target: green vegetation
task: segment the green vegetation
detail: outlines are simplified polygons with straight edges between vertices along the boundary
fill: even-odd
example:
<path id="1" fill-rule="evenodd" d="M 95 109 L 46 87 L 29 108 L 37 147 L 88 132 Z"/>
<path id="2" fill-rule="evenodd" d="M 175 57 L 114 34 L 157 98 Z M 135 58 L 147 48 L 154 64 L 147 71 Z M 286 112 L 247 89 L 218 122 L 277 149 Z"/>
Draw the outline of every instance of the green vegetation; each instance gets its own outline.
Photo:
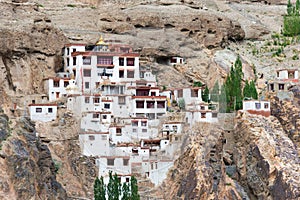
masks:
<path id="1" fill-rule="evenodd" d="M 283 33 L 286 36 L 295 36 L 300 34 L 300 23 L 299 8 L 300 4 L 299 0 L 296 0 L 296 4 L 294 5 L 292 5 L 290 0 L 288 0 L 287 9 L 287 14 L 285 17 L 284 15 Z"/>
<path id="2" fill-rule="evenodd" d="M 54 159 L 53 158 L 54 165 L 54 169 L 56 174 L 57 174 L 62 165 L 60 162 Z"/>
<path id="3" fill-rule="evenodd" d="M 193 83 L 193 87 L 202 87 L 204 85 L 199 81 L 197 81 Z"/>
<path id="4" fill-rule="evenodd" d="M 236 110 L 242 109 L 242 101 L 244 97 L 246 97 L 255 99 L 259 98 L 255 87 L 255 81 L 252 80 L 250 83 L 246 81 L 244 89 L 242 87 L 242 80 L 244 75 L 242 71 L 242 63 L 239 56 L 238 56 L 233 66 L 231 66 L 230 72 L 227 77 L 224 84 L 221 87 L 219 96 L 215 96 L 213 95 L 214 100 L 218 99 L 219 101 L 219 112 L 223 113 L 226 112 L 232 112 Z M 216 84 L 215 85 L 213 91 L 217 91 L 213 93 L 218 93 Z"/>
<path id="5" fill-rule="evenodd" d="M 105 195 L 106 191 L 105 186 L 103 179 L 103 177 L 100 178 L 100 179 L 97 177 L 94 183 L 94 199 L 97 200 L 105 200 Z"/>
<path id="6" fill-rule="evenodd" d="M 178 101 L 178 106 L 180 109 L 181 110 L 185 110 L 185 102 L 184 98 L 180 98 Z"/>
<path id="7" fill-rule="evenodd" d="M 209 102 L 209 90 L 207 86 L 206 86 L 202 94 L 202 100 L 205 102 Z"/>
<path id="8" fill-rule="evenodd" d="M 120 180 L 116 174 L 113 175 L 111 171 L 109 173 L 109 181 L 108 185 L 104 184 L 103 177 L 101 176 L 100 180 L 98 177 L 95 179 L 94 186 L 94 199 L 97 200 L 106 200 L 106 195 L 108 198 L 108 200 L 120 200 L 118 199 L 125 200 L 140 200 L 140 195 L 139 197 L 138 190 L 137 179 L 133 176 L 132 175 L 130 183 L 125 183 L 121 184 Z"/>
<path id="9" fill-rule="evenodd" d="M 244 98 L 254 99 L 258 99 L 258 94 L 255 86 L 255 82 L 252 80 L 249 84 L 248 80 L 246 80 L 245 85 L 243 90 L 243 94 Z"/>

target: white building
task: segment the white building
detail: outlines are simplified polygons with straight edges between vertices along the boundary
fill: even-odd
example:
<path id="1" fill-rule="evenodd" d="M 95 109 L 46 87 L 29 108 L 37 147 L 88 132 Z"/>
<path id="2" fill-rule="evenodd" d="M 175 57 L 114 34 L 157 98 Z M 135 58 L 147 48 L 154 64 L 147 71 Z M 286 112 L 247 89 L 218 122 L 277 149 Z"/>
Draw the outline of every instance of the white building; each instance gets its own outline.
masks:
<path id="1" fill-rule="evenodd" d="M 109 154 L 109 145 L 110 147 L 109 138 L 109 133 L 107 132 L 84 132 L 84 131 L 79 133 L 79 139 L 80 145 L 82 152 L 83 155 L 90 156 L 108 156 Z"/>
<path id="2" fill-rule="evenodd" d="M 33 121 L 38 121 L 47 122 L 56 120 L 57 114 L 57 104 L 29 104 L 30 119 Z"/>
<path id="3" fill-rule="evenodd" d="M 62 97 L 66 97 L 68 93 L 68 89 L 69 87 L 69 91 L 73 86 L 74 89 L 75 85 L 75 80 L 68 78 L 53 77 L 45 79 L 45 90 L 48 91 L 48 97 L 50 102 L 55 101 Z"/>
<path id="4" fill-rule="evenodd" d="M 169 65 L 184 64 L 186 63 L 185 59 L 181 57 L 176 56 L 178 57 L 173 56 L 175 57 L 171 57 L 168 62 Z"/>
<path id="5" fill-rule="evenodd" d="M 193 103 L 201 103 L 202 101 L 202 97 L 201 92 L 202 88 L 198 87 L 189 87 L 187 88 L 182 88 L 174 89 L 173 94 L 174 92 L 174 98 L 171 100 L 175 100 L 178 104 L 181 99 L 185 100 L 184 101 L 186 106 L 187 105 Z"/>
<path id="6" fill-rule="evenodd" d="M 204 102 L 196 104 L 191 104 L 187 105 L 186 112 L 186 122 L 190 124 L 190 126 L 192 126 L 196 123 L 201 122 L 215 123 L 218 122 L 218 112 L 216 106 L 214 106 Z"/>
<path id="7" fill-rule="evenodd" d="M 277 74 L 276 78 L 280 80 L 294 80 L 298 82 L 299 81 L 299 77 L 298 70 L 296 69 L 280 69 L 282 70 L 277 70 Z"/>
<path id="8" fill-rule="evenodd" d="M 262 115 L 266 117 L 269 117 L 271 113 L 270 107 L 270 103 L 269 101 L 251 100 L 244 100 L 243 103 L 243 111 L 246 111 L 250 113 L 251 114 Z"/>

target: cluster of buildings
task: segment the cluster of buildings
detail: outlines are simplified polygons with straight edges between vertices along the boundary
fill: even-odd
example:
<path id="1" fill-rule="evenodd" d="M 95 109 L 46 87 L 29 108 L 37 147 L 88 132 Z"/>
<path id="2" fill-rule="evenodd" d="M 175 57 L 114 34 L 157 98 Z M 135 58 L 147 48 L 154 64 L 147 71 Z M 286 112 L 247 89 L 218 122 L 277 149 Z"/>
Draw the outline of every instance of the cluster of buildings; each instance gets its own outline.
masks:
<path id="1" fill-rule="evenodd" d="M 57 103 L 64 101 L 64 106 L 80 120 L 79 139 L 83 155 L 96 157 L 96 164 L 99 168 L 99 176 L 103 176 L 107 181 L 109 171 L 117 173 L 122 182 L 128 182 L 132 174 L 139 174 L 148 178 L 156 185 L 161 183 L 167 175 L 167 171 L 171 167 L 181 145 L 185 130 L 200 122 L 214 123 L 218 122 L 218 104 L 203 102 L 201 96 L 202 87 L 175 88 L 162 91 L 157 85 L 156 78 L 152 73 L 150 67 L 140 66 L 139 54 L 133 51 L 131 46 L 112 41 L 108 44 L 101 37 L 95 45 L 77 44 L 66 44 L 63 50 L 64 72 L 57 73 L 57 77 L 49 77 L 44 80 L 44 86 L 47 93 L 46 98 L 42 96 L 42 101 L 33 99 L 29 106 L 30 116 L 33 121 L 41 121 L 46 122 L 56 120 L 59 107 Z M 287 87 L 287 80 L 298 81 L 298 70 L 283 70 L 278 72 L 278 81 L 268 83 L 268 89 L 272 91 Z M 243 109 L 253 114 L 258 114 L 266 116 L 270 116 L 270 103 L 266 101 L 247 100 L 243 102 Z M 185 60 L 180 57 L 173 57 L 168 64 L 184 64 Z M 184 104 L 184 112 L 175 112 L 171 104 Z"/>
<path id="2" fill-rule="evenodd" d="M 149 67 L 140 66 L 139 54 L 133 51 L 131 46 L 112 41 L 109 45 L 101 37 L 95 45 L 77 44 L 66 44 L 63 50 L 64 72 L 57 73 L 56 77 L 49 77 L 44 80 L 44 87 L 47 94 L 47 100 L 40 101 L 33 100 L 29 106 L 30 116 L 33 121 L 41 121 L 45 122 L 56 120 L 59 107 L 57 102 L 65 102 L 64 106 L 80 120 L 79 140 L 83 155 L 96 157 L 96 164 L 99 168 L 99 175 L 107 179 L 109 171 L 116 172 L 122 181 L 129 181 L 132 174 L 140 174 L 148 178 L 155 184 L 160 184 L 166 176 L 168 169 L 173 165 L 173 161 L 181 145 L 184 129 L 189 125 L 199 122 L 217 122 L 217 109 L 212 109 L 201 100 L 201 87 L 175 88 L 171 90 L 161 91 L 157 85 L 156 78 L 152 73 Z M 185 112 L 176 113 L 171 108 L 171 104 L 180 102 L 184 102 Z M 179 57 L 172 57 L 169 64 L 184 64 L 185 60 Z"/>

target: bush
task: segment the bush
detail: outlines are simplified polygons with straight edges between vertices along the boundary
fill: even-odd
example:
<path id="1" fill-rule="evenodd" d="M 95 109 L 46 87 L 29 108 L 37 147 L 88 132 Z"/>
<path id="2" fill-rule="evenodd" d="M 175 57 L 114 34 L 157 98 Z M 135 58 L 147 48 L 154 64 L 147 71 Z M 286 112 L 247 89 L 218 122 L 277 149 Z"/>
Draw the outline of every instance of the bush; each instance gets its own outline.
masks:
<path id="1" fill-rule="evenodd" d="M 283 33 L 286 36 L 296 36 L 300 34 L 300 16 L 284 16 Z"/>

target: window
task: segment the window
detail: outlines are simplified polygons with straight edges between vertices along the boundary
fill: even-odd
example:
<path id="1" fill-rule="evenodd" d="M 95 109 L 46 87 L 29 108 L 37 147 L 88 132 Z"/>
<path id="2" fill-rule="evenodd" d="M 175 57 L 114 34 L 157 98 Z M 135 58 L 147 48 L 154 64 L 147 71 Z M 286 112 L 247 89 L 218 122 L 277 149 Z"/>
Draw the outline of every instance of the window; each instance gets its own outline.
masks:
<path id="1" fill-rule="evenodd" d="M 119 70 L 119 78 L 124 78 L 124 70 Z"/>
<path id="2" fill-rule="evenodd" d="M 132 121 L 132 126 L 138 126 L 138 121 Z"/>
<path id="3" fill-rule="evenodd" d="M 269 108 L 269 104 L 268 103 L 264 103 L 264 108 L 267 109 Z"/>
<path id="4" fill-rule="evenodd" d="M 129 177 L 126 177 L 126 183 L 129 183 L 130 179 Z"/>
<path id="5" fill-rule="evenodd" d="M 279 90 L 284 90 L 284 84 L 279 84 Z"/>
<path id="6" fill-rule="evenodd" d="M 36 108 L 36 113 L 42 113 L 42 108 Z"/>
<path id="7" fill-rule="evenodd" d="M 86 77 L 91 77 L 91 69 L 84 69 L 83 72 L 83 76 Z"/>
<path id="8" fill-rule="evenodd" d="M 107 115 L 103 115 L 102 118 L 103 119 L 107 119 Z"/>
<path id="9" fill-rule="evenodd" d="M 134 78 L 134 70 L 127 70 L 127 78 Z"/>
<path id="10" fill-rule="evenodd" d="M 165 102 L 163 101 L 158 101 L 157 104 L 157 108 L 165 108 Z"/>
<path id="11" fill-rule="evenodd" d="M 97 72 L 97 76 L 101 76 L 103 74 L 99 72 L 98 74 Z"/>
<path id="12" fill-rule="evenodd" d="M 106 103 L 104 105 L 105 110 L 106 109 L 110 109 L 110 104 Z"/>
<path id="13" fill-rule="evenodd" d="M 198 97 L 198 89 L 191 89 L 191 97 Z"/>
<path id="14" fill-rule="evenodd" d="M 69 58 L 67 58 L 67 66 L 69 66 Z"/>
<path id="15" fill-rule="evenodd" d="M 136 101 L 136 108 L 144 108 L 144 101 Z"/>
<path id="16" fill-rule="evenodd" d="M 178 99 L 179 98 L 183 97 L 183 90 L 181 89 L 177 91 L 178 95 Z"/>
<path id="17" fill-rule="evenodd" d="M 69 85 L 69 81 L 64 81 L 64 87 L 67 87 Z"/>
<path id="18" fill-rule="evenodd" d="M 83 56 L 83 64 L 86 65 L 90 65 L 91 63 L 91 57 L 89 57 Z"/>
<path id="19" fill-rule="evenodd" d="M 53 108 L 48 108 L 48 113 L 53 113 Z"/>
<path id="20" fill-rule="evenodd" d="M 54 81 L 54 87 L 59 87 L 59 81 Z"/>
<path id="21" fill-rule="evenodd" d="M 129 159 L 127 159 L 123 158 L 123 166 L 128 166 L 129 162 Z M 127 181 L 127 178 L 126 179 Z"/>
<path id="22" fill-rule="evenodd" d="M 119 58 L 119 66 L 124 66 L 124 58 Z"/>
<path id="23" fill-rule="evenodd" d="M 154 103 L 156 102 L 152 101 L 147 101 L 147 108 L 154 108 Z"/>
<path id="24" fill-rule="evenodd" d="M 113 61 L 112 57 L 104 57 L 98 56 L 97 59 L 97 64 L 102 65 L 112 65 L 113 63 Z"/>
<path id="25" fill-rule="evenodd" d="M 73 50 L 72 48 L 72 52 L 76 52 L 76 51 L 75 47 Z"/>
<path id="26" fill-rule="evenodd" d="M 147 133 L 147 129 L 142 129 L 143 134 L 144 133 Z"/>
<path id="27" fill-rule="evenodd" d="M 147 121 L 142 121 L 141 124 L 141 126 L 147 126 Z"/>
<path id="28" fill-rule="evenodd" d="M 118 104 L 120 104 L 124 105 L 126 101 L 125 100 L 125 96 L 119 96 L 118 99 Z"/>
<path id="29" fill-rule="evenodd" d="M 85 103 L 90 103 L 90 97 L 85 97 Z"/>
<path id="30" fill-rule="evenodd" d="M 69 52 L 69 48 L 65 48 L 67 49 L 67 55 L 69 55 L 70 51 Z"/>
<path id="31" fill-rule="evenodd" d="M 177 59 L 173 57 L 170 59 L 170 63 L 176 63 L 177 61 Z"/>
<path id="32" fill-rule="evenodd" d="M 76 65 L 76 57 L 73 57 L 73 65 Z"/>
<path id="33" fill-rule="evenodd" d="M 127 66 L 134 66 L 134 61 L 136 60 L 133 58 L 127 58 Z"/>
<path id="34" fill-rule="evenodd" d="M 206 113 L 201 113 L 201 118 L 206 118 Z"/>
<path id="35" fill-rule="evenodd" d="M 120 128 L 116 128 L 116 135 L 120 136 L 121 134 L 122 136 L 122 129 Z"/>
<path id="36" fill-rule="evenodd" d="M 255 103 L 255 108 L 257 109 L 261 109 L 261 103 Z"/>
<path id="37" fill-rule="evenodd" d="M 125 53 L 129 53 L 129 50 L 131 49 L 124 47 L 120 47 L 120 51 Z"/>
<path id="38" fill-rule="evenodd" d="M 217 118 L 218 114 L 219 113 L 212 113 L 212 118 Z"/>
<path id="39" fill-rule="evenodd" d="M 205 106 L 200 106 L 201 111 L 202 110 L 205 110 Z"/>
<path id="40" fill-rule="evenodd" d="M 132 130 L 133 133 L 136 133 L 137 131 L 136 127 L 135 129 L 134 127 Z"/>
<path id="41" fill-rule="evenodd" d="M 94 103 L 100 103 L 100 98 L 94 98 Z"/>
<path id="42" fill-rule="evenodd" d="M 90 85 L 89 87 L 89 82 L 85 82 L 85 89 L 89 89 Z"/>
<path id="43" fill-rule="evenodd" d="M 107 135 L 101 135 L 101 139 L 103 140 L 107 140 Z"/>
<path id="44" fill-rule="evenodd" d="M 114 166 L 114 159 L 107 159 L 107 165 L 110 166 Z"/>
<path id="45" fill-rule="evenodd" d="M 99 113 L 93 113 L 93 118 L 96 119 L 94 118 L 99 118 L 100 114 L 99 116 Z"/>
<path id="46" fill-rule="evenodd" d="M 88 139 L 89 137 L 89 140 L 93 141 L 91 140 L 95 140 L 95 136 L 91 135 L 89 135 Z"/>

